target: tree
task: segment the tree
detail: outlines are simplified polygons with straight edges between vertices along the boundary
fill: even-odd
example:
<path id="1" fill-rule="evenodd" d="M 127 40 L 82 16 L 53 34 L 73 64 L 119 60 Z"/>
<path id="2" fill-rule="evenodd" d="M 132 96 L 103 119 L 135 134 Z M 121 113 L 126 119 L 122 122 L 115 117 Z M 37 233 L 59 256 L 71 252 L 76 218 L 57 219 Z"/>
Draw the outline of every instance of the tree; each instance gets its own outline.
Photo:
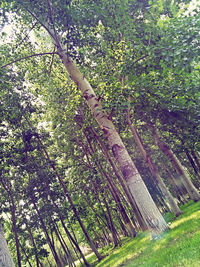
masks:
<path id="1" fill-rule="evenodd" d="M 162 212 L 167 210 L 167 205 L 163 195 L 170 201 L 177 215 L 181 212 L 167 190 L 172 189 L 170 182 L 173 181 L 173 194 L 182 204 L 189 184 L 189 194 L 196 202 L 199 198 L 199 194 L 187 176 L 185 186 L 177 187 L 176 175 L 184 177 L 183 168 L 178 160 L 175 164 L 172 150 L 187 164 L 183 157 L 183 151 L 191 151 L 188 156 L 197 173 L 198 155 L 199 142 L 198 83 L 199 79 L 198 62 L 198 50 L 192 42 L 198 40 L 198 13 L 194 14 L 196 21 L 184 16 L 178 4 L 167 1 L 152 3 L 148 1 L 69 1 L 64 3 L 58 0 L 51 3 L 47 0 L 43 6 L 39 5 L 39 1 L 1 1 L 2 12 L 18 29 L 9 44 L 1 44 L 0 55 L 3 61 L 1 70 L 1 105 L 0 109 L 2 114 L 0 130 L 2 138 L 1 161 L 1 172 L 11 186 L 12 198 L 9 190 L 10 205 L 15 207 L 12 219 L 8 223 L 10 229 L 13 224 L 18 254 L 11 245 L 15 261 L 20 262 L 19 249 L 21 253 L 21 261 L 28 260 L 30 267 L 35 261 L 38 267 L 49 253 L 42 246 L 49 245 L 56 262 L 61 266 L 66 262 L 72 264 L 71 253 L 62 231 L 66 233 L 69 239 L 87 265 L 87 261 L 81 253 L 79 242 L 83 239 L 85 244 L 89 241 L 100 260 L 96 247 L 111 243 L 110 232 L 115 246 L 120 242 L 120 233 L 127 235 L 127 229 L 135 236 L 133 225 L 138 232 L 140 226 L 144 231 L 146 224 L 154 236 L 168 228 L 158 209 Z M 137 147 L 132 146 L 132 135 L 127 129 L 126 111 L 130 104 L 132 108 L 132 117 L 137 128 L 130 124 L 139 148 L 155 179 L 153 180 L 140 155 Z M 158 144 L 167 150 L 171 160 L 176 167 L 176 171 L 161 162 L 164 158 L 154 143 L 147 125 L 155 125 L 153 132 Z M 6 192 L 2 192 L 1 204 L 4 208 L 8 202 L 5 198 Z M 161 179 L 153 162 L 160 167 Z M 34 30 L 34 41 L 29 36 L 29 32 Z M 14 232 L 8 235 L 13 244 Z M 86 102 L 92 112 L 89 114 Z M 158 133 L 163 137 L 158 141 Z M 181 47 L 180 40 L 185 45 Z M 8 58 L 14 58 L 12 63 Z M 75 228 L 76 236 L 72 233 Z M 153 198 L 158 207 L 154 205 Z"/>
<path id="2" fill-rule="evenodd" d="M 55 27 L 60 25 L 57 20 L 54 20 L 56 10 L 56 6 L 52 8 L 50 1 L 48 1 L 48 12 L 43 12 L 41 18 L 41 11 L 38 10 L 36 2 L 29 3 L 27 2 L 23 5 L 32 16 L 35 19 L 45 28 L 52 39 L 53 43 L 57 49 L 57 52 L 71 78 L 76 84 L 81 91 L 97 122 L 102 129 L 114 156 L 120 168 L 126 182 L 148 227 L 151 231 L 153 236 L 157 235 L 161 232 L 166 230 L 168 227 L 152 199 L 147 189 L 129 155 L 111 120 L 103 109 L 90 84 L 84 76 L 75 65 L 69 55 L 70 55 L 69 50 L 66 51 L 66 47 L 61 40 L 61 36 L 57 32 Z M 57 16 L 61 10 L 60 11 L 60 5 L 57 10 Z M 21 4 L 20 1 L 15 4 Z M 143 192 L 142 194 L 138 192 Z"/>

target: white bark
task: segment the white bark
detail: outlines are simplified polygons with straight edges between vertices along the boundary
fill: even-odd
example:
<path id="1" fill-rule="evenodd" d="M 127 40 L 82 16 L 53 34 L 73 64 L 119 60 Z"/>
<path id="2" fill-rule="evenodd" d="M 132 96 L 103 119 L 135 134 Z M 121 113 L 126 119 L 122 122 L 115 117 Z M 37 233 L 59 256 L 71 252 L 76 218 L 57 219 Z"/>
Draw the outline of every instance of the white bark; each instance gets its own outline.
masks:
<path id="1" fill-rule="evenodd" d="M 13 267 L 15 266 L 9 251 L 7 243 L 4 235 L 3 230 L 1 223 L 0 224 L 0 267 Z"/>

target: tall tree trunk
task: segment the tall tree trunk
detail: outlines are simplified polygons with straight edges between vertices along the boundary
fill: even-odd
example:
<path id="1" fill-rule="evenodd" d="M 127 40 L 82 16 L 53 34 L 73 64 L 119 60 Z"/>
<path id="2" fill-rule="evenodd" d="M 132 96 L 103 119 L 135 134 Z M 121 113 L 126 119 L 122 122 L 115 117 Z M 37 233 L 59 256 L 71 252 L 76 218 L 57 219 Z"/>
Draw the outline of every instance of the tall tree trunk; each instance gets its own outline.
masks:
<path id="1" fill-rule="evenodd" d="M 185 149 L 185 153 L 194 171 L 197 176 L 199 176 L 199 173 L 198 168 L 195 163 L 193 159 L 188 150 L 188 149 L 185 148 L 184 151 Z"/>
<path id="2" fill-rule="evenodd" d="M 15 267 L 14 263 L 9 251 L 5 237 L 3 232 L 3 228 L 1 224 L 1 221 L 0 224 L 0 266 L 11 267 Z"/>
<path id="3" fill-rule="evenodd" d="M 135 141 L 142 155 L 144 160 L 148 166 L 151 172 L 154 177 L 159 188 L 165 199 L 168 203 L 172 212 L 177 216 L 178 216 L 182 213 L 171 194 L 164 183 L 158 172 L 157 168 L 153 162 L 150 156 L 147 152 L 142 141 L 140 136 L 135 126 L 133 126 L 131 122 L 130 117 L 129 109 L 128 108 L 127 115 L 127 121 L 130 128 Z"/>
<path id="4" fill-rule="evenodd" d="M 154 125 L 153 124 L 149 124 L 150 127 L 152 131 L 155 141 L 159 147 L 161 151 L 165 154 L 170 161 L 177 172 L 191 199 L 195 201 L 195 202 L 199 200 L 200 199 L 200 195 L 199 193 L 192 183 L 188 174 L 187 171 L 185 171 L 181 163 L 173 152 L 168 145 L 161 140 L 157 131 Z"/>
<path id="5" fill-rule="evenodd" d="M 121 171 L 129 189 L 134 198 L 141 213 L 153 237 L 160 235 L 160 233 L 168 229 L 168 227 L 160 212 L 156 206 L 141 177 L 125 147 L 112 122 L 102 107 L 90 84 L 84 76 L 75 65 L 71 59 L 70 59 L 65 46 L 61 41 L 61 38 L 55 31 L 52 27 L 44 24 L 50 35 L 54 44 L 57 48 L 57 52 L 71 78 L 82 92 L 82 94 L 91 110 L 94 117 L 104 133 L 109 145 Z"/>

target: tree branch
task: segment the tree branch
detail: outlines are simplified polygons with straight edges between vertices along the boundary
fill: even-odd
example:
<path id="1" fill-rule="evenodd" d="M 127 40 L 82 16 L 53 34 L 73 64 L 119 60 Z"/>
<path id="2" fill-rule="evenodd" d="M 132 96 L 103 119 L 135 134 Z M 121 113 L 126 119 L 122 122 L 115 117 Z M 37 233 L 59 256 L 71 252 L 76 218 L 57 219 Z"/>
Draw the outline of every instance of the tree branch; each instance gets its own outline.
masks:
<path id="1" fill-rule="evenodd" d="M 59 42 L 59 39 L 56 31 L 55 26 L 53 15 L 53 12 L 50 0 L 47 0 L 48 7 L 50 19 L 53 29 L 54 35 L 54 39 L 56 40 L 56 44 L 60 43 Z"/>
<path id="2" fill-rule="evenodd" d="M 45 52 L 47 53 L 42 53 L 34 54 L 24 57 L 23 57 L 19 59 L 17 59 L 0 67 L 0 68 L 4 68 L 19 61 L 30 58 L 38 56 L 48 55 L 59 54 L 56 52 Z"/>
<path id="3" fill-rule="evenodd" d="M 37 21 L 36 21 L 29 31 L 21 41 L 16 47 L 15 50 L 16 51 L 19 46 L 25 41 L 29 34 L 34 28 L 37 24 L 39 22 Z"/>
<path id="4" fill-rule="evenodd" d="M 143 56 L 134 61 L 133 64 L 134 64 L 147 57 L 148 57 L 148 54 L 147 54 Z"/>
<path id="5" fill-rule="evenodd" d="M 31 15 L 33 17 L 44 27 L 53 39 L 55 39 L 55 38 L 52 34 L 51 32 L 45 24 L 41 22 L 35 14 L 28 9 L 25 8 Z"/>

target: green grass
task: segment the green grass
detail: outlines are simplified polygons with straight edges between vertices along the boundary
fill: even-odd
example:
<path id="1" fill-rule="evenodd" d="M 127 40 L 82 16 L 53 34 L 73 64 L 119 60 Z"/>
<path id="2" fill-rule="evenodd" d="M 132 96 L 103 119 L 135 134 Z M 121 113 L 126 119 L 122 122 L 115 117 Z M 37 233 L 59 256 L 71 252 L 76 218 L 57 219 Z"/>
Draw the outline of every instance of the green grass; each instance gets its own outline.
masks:
<path id="1" fill-rule="evenodd" d="M 200 201 L 196 203 L 191 202 L 181 208 L 184 213 L 176 219 L 172 214 L 167 214 L 165 217 L 166 221 L 169 222 L 170 230 L 163 234 L 163 235 L 159 240 L 153 241 L 148 233 L 141 233 L 134 239 L 127 238 L 122 241 L 122 246 L 113 250 L 112 247 L 107 247 L 102 250 L 100 254 L 107 255 L 100 263 L 96 262 L 95 256 L 88 257 L 88 261 L 92 266 L 101 267 L 117 267 L 121 266 L 132 267 L 136 266 L 153 267 L 175 267 L 182 266 L 195 267 L 200 266 Z"/>

